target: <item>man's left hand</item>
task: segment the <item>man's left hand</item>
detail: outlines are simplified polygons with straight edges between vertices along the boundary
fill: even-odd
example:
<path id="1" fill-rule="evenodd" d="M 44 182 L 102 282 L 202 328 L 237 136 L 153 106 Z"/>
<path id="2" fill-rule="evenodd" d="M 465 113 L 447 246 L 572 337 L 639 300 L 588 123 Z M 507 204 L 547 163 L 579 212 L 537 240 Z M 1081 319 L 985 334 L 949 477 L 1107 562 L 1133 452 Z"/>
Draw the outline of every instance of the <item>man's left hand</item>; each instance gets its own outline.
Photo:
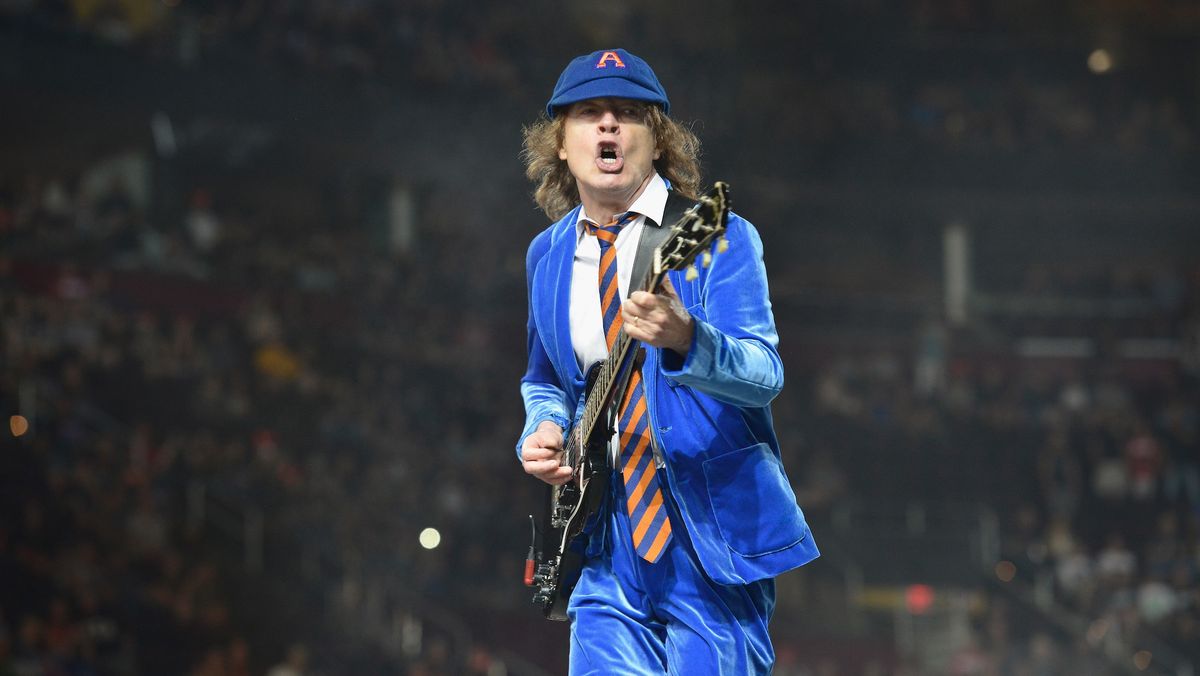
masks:
<path id="1" fill-rule="evenodd" d="M 668 278 L 664 277 L 660 291 L 656 294 L 638 290 L 622 303 L 623 327 L 625 332 L 632 338 L 655 347 L 671 349 L 685 358 L 689 352 L 694 332 L 694 320 L 684 307 Z"/>

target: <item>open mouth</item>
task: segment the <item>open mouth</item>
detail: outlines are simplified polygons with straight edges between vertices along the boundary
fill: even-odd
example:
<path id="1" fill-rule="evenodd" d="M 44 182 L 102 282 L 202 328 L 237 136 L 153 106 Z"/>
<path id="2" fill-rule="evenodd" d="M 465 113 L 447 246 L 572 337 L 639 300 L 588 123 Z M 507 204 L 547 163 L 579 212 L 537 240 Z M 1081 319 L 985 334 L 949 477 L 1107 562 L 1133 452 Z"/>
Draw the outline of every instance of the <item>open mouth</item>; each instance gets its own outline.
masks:
<path id="1" fill-rule="evenodd" d="M 599 144 L 599 153 L 596 161 L 599 168 L 604 171 L 609 172 L 615 172 L 620 171 L 623 166 L 623 154 L 617 144 L 608 142 Z"/>

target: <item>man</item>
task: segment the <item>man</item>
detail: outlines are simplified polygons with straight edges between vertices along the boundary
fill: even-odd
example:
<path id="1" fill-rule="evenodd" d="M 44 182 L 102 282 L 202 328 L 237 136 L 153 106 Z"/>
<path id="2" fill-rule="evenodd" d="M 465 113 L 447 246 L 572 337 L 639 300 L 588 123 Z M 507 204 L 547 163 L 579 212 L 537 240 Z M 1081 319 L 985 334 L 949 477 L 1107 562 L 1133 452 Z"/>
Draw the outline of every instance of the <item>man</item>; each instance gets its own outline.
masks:
<path id="1" fill-rule="evenodd" d="M 645 359 L 622 395 L 612 447 L 613 473 L 603 513 L 589 536 L 585 566 L 569 601 L 571 674 L 767 674 L 775 658 L 766 627 L 774 605 L 774 576 L 814 559 L 818 553 L 781 465 L 769 407 L 783 380 L 759 237 L 751 224 L 731 212 L 728 221 L 728 248 L 691 282 L 672 271 L 656 294 L 630 288 L 630 276 L 643 233 L 662 226 L 671 191 L 692 199 L 699 190 L 698 142 L 688 130 L 670 119 L 667 95 L 648 63 L 620 48 L 577 57 L 561 73 L 543 119 L 525 130 L 526 174 L 539 184 L 534 198 L 555 223 L 532 240 L 527 259 L 529 295 L 528 368 L 521 385 L 527 418 L 518 449 L 525 472 L 555 486 L 571 480 L 571 467 L 561 466 L 562 441 L 584 392 L 586 368 L 604 358 L 621 330 L 645 347 Z"/>

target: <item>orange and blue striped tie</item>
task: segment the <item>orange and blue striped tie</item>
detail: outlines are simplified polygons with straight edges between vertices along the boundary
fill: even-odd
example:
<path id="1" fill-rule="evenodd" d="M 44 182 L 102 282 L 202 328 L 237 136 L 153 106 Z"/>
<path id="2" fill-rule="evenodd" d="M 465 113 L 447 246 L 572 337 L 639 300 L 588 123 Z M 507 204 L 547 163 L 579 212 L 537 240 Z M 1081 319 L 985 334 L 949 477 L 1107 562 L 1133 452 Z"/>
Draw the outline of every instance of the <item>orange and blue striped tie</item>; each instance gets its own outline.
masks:
<path id="1" fill-rule="evenodd" d="M 640 370 L 634 370 L 619 411 L 618 424 L 620 435 L 620 465 L 626 490 L 626 505 L 630 520 L 633 544 L 640 557 L 652 563 L 658 560 L 670 539 L 672 532 L 657 475 L 643 385 Z M 590 226 L 590 231 L 596 235 L 600 246 L 599 287 L 604 332 L 608 349 L 613 350 L 623 322 L 621 313 L 615 242 L 621 227 L 636 218 L 635 213 L 626 213 L 606 226 Z"/>

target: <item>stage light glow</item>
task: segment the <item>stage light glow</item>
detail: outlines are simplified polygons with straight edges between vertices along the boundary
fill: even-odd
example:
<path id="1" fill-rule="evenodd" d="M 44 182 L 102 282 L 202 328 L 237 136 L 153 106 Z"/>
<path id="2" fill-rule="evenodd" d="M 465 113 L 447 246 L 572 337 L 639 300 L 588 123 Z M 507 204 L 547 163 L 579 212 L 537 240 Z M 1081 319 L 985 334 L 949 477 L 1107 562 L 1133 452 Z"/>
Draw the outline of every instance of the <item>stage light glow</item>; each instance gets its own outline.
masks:
<path id="1" fill-rule="evenodd" d="M 1133 659 L 1135 667 L 1140 671 L 1145 671 L 1150 666 L 1152 659 L 1152 653 L 1145 650 L 1141 650 L 1134 654 Z"/>
<path id="2" fill-rule="evenodd" d="M 19 437 L 28 432 L 29 426 L 28 420 L 24 416 L 18 415 L 14 415 L 10 417 L 10 430 L 14 437 Z"/>
<path id="3" fill-rule="evenodd" d="M 1090 54 L 1087 61 L 1089 70 L 1096 74 L 1104 74 L 1111 70 L 1113 66 L 1113 61 L 1112 57 L 1108 51 L 1104 49 L 1095 49 Z"/>
<path id="4" fill-rule="evenodd" d="M 998 579 L 1003 582 L 1010 582 L 1014 579 L 1016 572 L 1016 565 L 1009 561 L 1006 560 L 998 562 L 995 566 L 995 573 Z"/>
<path id="5" fill-rule="evenodd" d="M 921 584 L 915 584 L 908 587 L 905 594 L 905 600 L 907 608 L 910 613 L 917 615 L 923 614 L 928 611 L 934 602 L 935 594 L 933 588 L 927 585 Z"/>
<path id="6" fill-rule="evenodd" d="M 441 535 L 437 529 L 430 527 L 422 530 L 419 536 L 419 541 L 422 547 L 431 550 L 439 546 L 441 539 Z"/>

